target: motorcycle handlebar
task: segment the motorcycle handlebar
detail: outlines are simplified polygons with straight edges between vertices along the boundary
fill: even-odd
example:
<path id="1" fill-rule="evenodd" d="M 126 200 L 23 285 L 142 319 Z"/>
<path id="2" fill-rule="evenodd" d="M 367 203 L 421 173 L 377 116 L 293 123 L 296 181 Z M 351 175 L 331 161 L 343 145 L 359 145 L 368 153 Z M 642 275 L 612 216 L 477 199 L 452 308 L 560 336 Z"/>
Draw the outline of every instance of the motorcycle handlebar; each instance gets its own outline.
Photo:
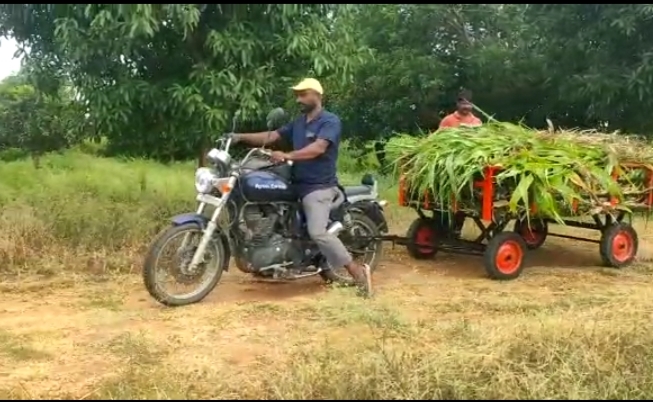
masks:
<path id="1" fill-rule="evenodd" d="M 215 143 L 217 147 L 222 149 L 227 152 L 228 152 L 233 142 L 233 133 L 225 133 L 216 140 Z"/>
<path id="2" fill-rule="evenodd" d="M 229 152 L 229 150 L 233 141 L 232 134 L 226 134 L 224 142 L 225 140 L 224 150 L 227 152 Z"/>

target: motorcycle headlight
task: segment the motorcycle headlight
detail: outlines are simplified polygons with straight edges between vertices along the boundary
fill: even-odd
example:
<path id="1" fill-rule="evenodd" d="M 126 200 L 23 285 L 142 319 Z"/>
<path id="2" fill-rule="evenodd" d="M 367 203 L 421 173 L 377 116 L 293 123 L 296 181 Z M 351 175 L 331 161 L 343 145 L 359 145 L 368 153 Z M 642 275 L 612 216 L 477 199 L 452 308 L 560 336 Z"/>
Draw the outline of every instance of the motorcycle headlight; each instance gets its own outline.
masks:
<path id="1" fill-rule="evenodd" d="M 195 187 L 197 192 L 205 194 L 211 192 L 214 186 L 215 181 L 217 177 L 211 169 L 202 167 L 204 168 L 198 168 L 195 174 Z"/>
<path id="2" fill-rule="evenodd" d="M 231 161 L 231 157 L 229 153 L 223 150 L 218 149 L 214 148 L 209 151 L 207 155 L 207 159 L 212 163 L 217 164 L 221 164 L 229 167 Z"/>

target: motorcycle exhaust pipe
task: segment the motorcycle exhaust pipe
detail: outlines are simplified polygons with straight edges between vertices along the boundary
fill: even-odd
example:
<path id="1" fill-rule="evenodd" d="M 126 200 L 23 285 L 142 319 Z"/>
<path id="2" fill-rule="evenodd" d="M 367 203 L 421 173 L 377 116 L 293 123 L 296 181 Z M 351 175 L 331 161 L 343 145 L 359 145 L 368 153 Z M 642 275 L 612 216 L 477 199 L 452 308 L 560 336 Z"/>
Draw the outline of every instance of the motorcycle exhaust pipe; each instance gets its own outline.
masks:
<path id="1" fill-rule="evenodd" d="M 340 222 L 333 222 L 327 229 L 327 233 L 331 234 L 336 235 L 341 231 L 344 229 L 344 225 Z"/>

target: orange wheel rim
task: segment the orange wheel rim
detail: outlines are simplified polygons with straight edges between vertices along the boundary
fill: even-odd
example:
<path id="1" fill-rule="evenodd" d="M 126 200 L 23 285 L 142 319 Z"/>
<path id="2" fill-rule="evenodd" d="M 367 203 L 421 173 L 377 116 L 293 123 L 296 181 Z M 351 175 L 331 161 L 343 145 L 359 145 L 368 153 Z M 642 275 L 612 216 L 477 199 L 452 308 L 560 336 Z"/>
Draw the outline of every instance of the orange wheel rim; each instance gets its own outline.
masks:
<path id="1" fill-rule="evenodd" d="M 619 262 L 624 262 L 633 257 L 634 251 L 634 240 L 629 232 L 621 231 L 615 235 L 612 241 L 612 254 L 613 258 Z"/>
<path id="2" fill-rule="evenodd" d="M 507 275 L 515 273 L 520 268 L 523 258 L 523 251 L 518 242 L 514 241 L 505 241 L 499 248 L 497 252 L 495 262 L 497 270 L 502 273 Z"/>

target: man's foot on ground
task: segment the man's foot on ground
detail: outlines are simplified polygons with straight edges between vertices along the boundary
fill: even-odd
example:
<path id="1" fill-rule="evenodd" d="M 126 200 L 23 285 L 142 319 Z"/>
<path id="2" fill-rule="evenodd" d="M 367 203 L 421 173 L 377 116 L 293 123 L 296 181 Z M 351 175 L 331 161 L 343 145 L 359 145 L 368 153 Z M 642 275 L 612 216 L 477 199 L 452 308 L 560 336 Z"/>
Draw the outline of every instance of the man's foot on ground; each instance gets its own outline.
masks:
<path id="1" fill-rule="evenodd" d="M 357 286 L 358 295 L 362 297 L 366 297 L 367 298 L 372 296 L 372 285 L 371 270 L 369 264 L 362 265 L 363 271 L 363 276 Z"/>

